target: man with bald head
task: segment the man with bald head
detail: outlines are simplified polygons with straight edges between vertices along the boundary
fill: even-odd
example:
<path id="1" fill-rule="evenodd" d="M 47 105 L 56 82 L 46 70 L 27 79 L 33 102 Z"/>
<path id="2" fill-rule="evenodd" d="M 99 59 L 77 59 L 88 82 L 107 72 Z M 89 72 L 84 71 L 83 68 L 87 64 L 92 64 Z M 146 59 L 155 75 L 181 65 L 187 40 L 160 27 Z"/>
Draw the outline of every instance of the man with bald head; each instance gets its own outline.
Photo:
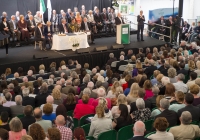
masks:
<path id="1" fill-rule="evenodd" d="M 117 25 L 124 24 L 124 22 L 121 16 L 121 13 L 118 13 L 116 18 L 115 19 L 115 24 Z"/>
<path id="2" fill-rule="evenodd" d="M 148 138 L 144 138 L 144 134 L 146 130 L 145 128 L 145 124 L 141 121 L 137 121 L 134 125 L 133 129 L 134 135 L 132 139 L 129 140 L 150 140 Z"/>
<path id="3" fill-rule="evenodd" d="M 55 113 L 56 111 L 56 109 L 58 105 L 56 104 L 54 104 L 54 100 L 53 96 L 49 95 L 48 97 L 47 95 L 46 102 L 47 103 L 52 104 L 53 108 L 53 112 L 51 113 Z M 42 111 L 45 104 L 42 104 L 40 107 L 40 108 Z"/>
<path id="4" fill-rule="evenodd" d="M 35 117 L 36 122 L 34 123 L 38 123 L 44 130 L 47 135 L 47 130 L 50 128 L 52 128 L 52 122 L 49 120 L 43 120 L 42 117 L 42 110 L 39 108 L 35 108 L 33 112 L 33 116 Z M 30 126 L 29 127 L 30 129 Z"/>
<path id="5" fill-rule="evenodd" d="M 71 140 L 72 138 L 72 130 L 69 128 L 65 127 L 66 121 L 65 122 L 65 117 L 61 115 L 58 115 L 56 118 L 55 123 L 61 134 L 61 138 L 62 136 L 61 140 Z"/>

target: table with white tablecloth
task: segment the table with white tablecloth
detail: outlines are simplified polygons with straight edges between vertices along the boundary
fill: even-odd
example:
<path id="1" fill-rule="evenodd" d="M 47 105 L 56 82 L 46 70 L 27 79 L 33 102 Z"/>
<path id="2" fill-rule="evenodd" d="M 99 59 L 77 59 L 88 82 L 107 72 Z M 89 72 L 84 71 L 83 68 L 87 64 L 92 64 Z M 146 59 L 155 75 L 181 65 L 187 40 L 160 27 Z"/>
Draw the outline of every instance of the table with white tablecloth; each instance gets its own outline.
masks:
<path id="1" fill-rule="evenodd" d="M 89 47 L 89 45 L 87 39 L 87 34 L 83 33 L 74 33 L 74 35 L 57 35 L 53 35 L 53 44 L 51 50 L 67 50 L 72 49 L 74 52 L 76 49 L 85 48 Z M 75 44 L 80 44 L 77 46 L 72 46 Z"/>

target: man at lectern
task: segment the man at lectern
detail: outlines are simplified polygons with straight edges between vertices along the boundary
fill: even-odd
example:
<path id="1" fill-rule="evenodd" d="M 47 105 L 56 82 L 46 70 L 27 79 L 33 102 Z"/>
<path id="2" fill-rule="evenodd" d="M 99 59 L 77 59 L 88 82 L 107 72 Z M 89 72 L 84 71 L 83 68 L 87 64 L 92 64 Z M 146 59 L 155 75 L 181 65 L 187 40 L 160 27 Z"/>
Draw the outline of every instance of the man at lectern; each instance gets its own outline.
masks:
<path id="1" fill-rule="evenodd" d="M 143 38 L 143 34 L 144 24 L 145 18 L 143 14 L 143 12 L 141 9 L 140 13 L 141 14 L 137 16 L 138 28 L 137 37 L 137 41 L 140 41 L 140 38 L 142 42 L 143 40 L 144 42 Z M 141 32 L 141 39 L 139 36 L 140 34 L 140 30 Z"/>
<path id="2" fill-rule="evenodd" d="M 121 13 L 118 13 L 116 18 L 115 19 L 115 23 L 116 25 L 125 24 L 122 17 L 121 18 Z"/>

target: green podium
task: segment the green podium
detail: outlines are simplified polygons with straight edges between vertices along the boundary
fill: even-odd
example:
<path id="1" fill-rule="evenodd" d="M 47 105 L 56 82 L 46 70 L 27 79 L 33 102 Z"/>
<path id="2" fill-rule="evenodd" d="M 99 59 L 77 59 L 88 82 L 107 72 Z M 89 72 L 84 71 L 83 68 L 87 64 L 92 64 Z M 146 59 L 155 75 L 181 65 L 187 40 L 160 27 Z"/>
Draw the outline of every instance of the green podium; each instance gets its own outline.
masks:
<path id="1" fill-rule="evenodd" d="M 119 44 L 130 44 L 130 28 L 129 24 L 119 24 L 121 25 L 117 25 L 117 36 L 116 34 L 117 39 L 116 43 Z"/>

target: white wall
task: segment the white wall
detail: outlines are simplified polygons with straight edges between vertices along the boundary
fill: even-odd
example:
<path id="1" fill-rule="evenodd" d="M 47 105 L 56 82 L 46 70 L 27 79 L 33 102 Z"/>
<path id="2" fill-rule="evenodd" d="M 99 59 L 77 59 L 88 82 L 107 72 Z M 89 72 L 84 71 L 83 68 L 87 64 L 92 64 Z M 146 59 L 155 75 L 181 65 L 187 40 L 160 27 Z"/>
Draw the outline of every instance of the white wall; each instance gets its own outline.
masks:
<path id="1" fill-rule="evenodd" d="M 193 11 L 194 9 L 193 14 L 195 15 L 192 17 L 196 19 L 198 15 L 199 17 L 200 15 L 200 7 L 199 9 L 200 4 L 200 0 L 194 0 L 194 4 Z"/>

